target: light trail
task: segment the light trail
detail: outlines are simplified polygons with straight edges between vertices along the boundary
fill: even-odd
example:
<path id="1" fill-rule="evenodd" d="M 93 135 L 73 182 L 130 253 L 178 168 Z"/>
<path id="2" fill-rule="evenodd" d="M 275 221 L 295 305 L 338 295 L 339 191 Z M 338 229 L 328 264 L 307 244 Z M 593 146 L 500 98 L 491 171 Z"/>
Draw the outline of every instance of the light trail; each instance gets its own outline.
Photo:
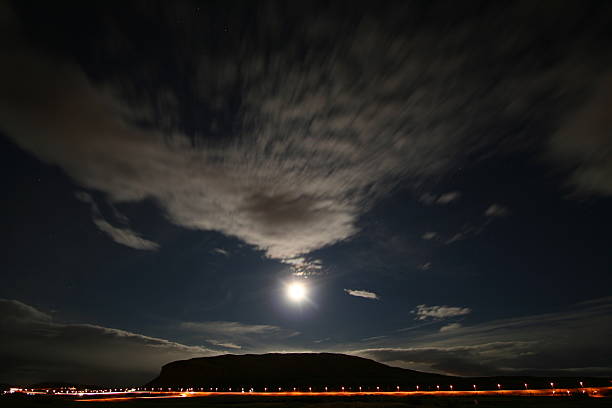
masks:
<path id="1" fill-rule="evenodd" d="M 443 396 L 447 397 L 462 396 L 525 396 L 548 397 L 571 397 L 585 394 L 591 397 L 604 397 L 612 395 L 612 387 L 589 387 L 587 388 L 557 388 L 553 390 L 547 389 L 509 390 L 455 391 L 446 390 L 436 391 L 330 391 L 326 392 L 312 391 L 266 392 L 221 392 L 189 391 L 185 392 L 169 391 L 144 391 L 126 392 L 124 396 L 120 396 L 105 398 L 95 397 L 96 395 L 103 396 L 111 393 L 88 393 L 87 395 L 95 398 L 82 398 L 74 400 L 81 402 L 116 402 L 140 399 L 181 398 L 196 397 L 229 396 L 278 397 L 288 397 L 327 396 L 333 397 L 356 396 L 394 396 L 399 397 L 422 396 Z"/>

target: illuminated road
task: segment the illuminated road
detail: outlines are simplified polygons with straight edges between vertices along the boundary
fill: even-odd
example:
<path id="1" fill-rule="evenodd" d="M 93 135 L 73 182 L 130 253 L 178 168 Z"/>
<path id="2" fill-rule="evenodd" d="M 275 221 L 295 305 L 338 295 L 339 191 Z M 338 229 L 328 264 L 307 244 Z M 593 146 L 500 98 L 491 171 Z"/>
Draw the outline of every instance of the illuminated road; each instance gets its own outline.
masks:
<path id="1" fill-rule="evenodd" d="M 394 396 L 399 397 L 422 396 L 443 396 L 447 397 L 456 396 L 517 396 L 566 397 L 584 394 L 590 397 L 602 397 L 612 395 L 612 387 L 591 387 L 587 388 L 572 388 L 520 390 L 497 390 L 475 391 L 407 391 L 385 392 L 356 392 L 352 391 L 340 392 L 317 392 L 313 391 L 275 392 L 209 392 L 191 391 L 185 392 L 167 391 L 139 391 L 124 393 L 112 393 L 112 397 L 103 397 L 111 393 L 89 393 L 86 398 L 77 399 L 76 401 L 89 402 L 115 402 L 142 399 L 181 398 L 216 396 L 248 396 L 281 397 L 333 396 L 337 397 L 350 396 Z"/>

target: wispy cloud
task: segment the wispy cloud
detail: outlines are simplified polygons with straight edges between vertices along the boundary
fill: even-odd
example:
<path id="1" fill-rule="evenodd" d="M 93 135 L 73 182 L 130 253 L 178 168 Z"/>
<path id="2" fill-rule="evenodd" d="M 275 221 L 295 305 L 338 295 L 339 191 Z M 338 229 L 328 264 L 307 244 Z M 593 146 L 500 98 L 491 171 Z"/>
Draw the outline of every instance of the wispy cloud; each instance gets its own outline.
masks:
<path id="1" fill-rule="evenodd" d="M 0 299 L 0 336 L 3 340 L 0 350 L 0 360 L 7 363 L 0 366 L 0 382 L 11 383 L 29 383 L 53 379 L 57 381 L 77 381 L 81 383 L 108 384 L 109 379 L 113 379 L 111 385 L 141 384 L 149 380 L 158 373 L 162 365 L 175 360 L 211 355 L 216 352 L 207 348 L 192 346 L 118 329 L 89 324 L 64 323 L 55 321 L 52 316 L 16 300 Z"/>
<path id="2" fill-rule="evenodd" d="M 155 250 L 159 249 L 159 244 L 150 240 L 144 239 L 136 232 L 126 227 L 118 227 L 114 226 L 107 221 L 102 214 L 98 206 L 91 195 L 83 191 L 80 191 L 75 194 L 76 198 L 85 203 L 89 204 L 91 208 L 93 221 L 99 230 L 108 235 L 111 239 L 117 243 L 134 249 L 145 250 Z M 128 222 L 127 217 L 117 212 L 117 211 L 113 206 L 113 210 L 118 213 L 122 220 L 122 222 Z"/>
<path id="3" fill-rule="evenodd" d="M 450 324 L 442 326 L 439 330 L 441 332 L 445 332 L 455 330 L 460 328 L 463 327 L 460 323 L 450 323 Z"/>
<path id="4" fill-rule="evenodd" d="M 461 233 L 457 233 L 455 234 L 447 240 L 446 239 L 445 244 L 451 244 L 455 242 L 461 241 L 461 240 L 465 239 L 465 234 Z"/>
<path id="5" fill-rule="evenodd" d="M 230 255 L 229 251 L 226 250 L 221 248 L 214 248 L 212 251 L 212 252 L 226 256 L 226 257 Z"/>
<path id="6" fill-rule="evenodd" d="M 139 234 L 128 228 L 122 228 L 113 226 L 107 221 L 101 218 L 94 218 L 94 223 L 100 230 L 109 236 L 117 243 L 134 249 L 145 250 L 158 250 L 160 245 L 155 242 L 142 238 Z"/>
<path id="7" fill-rule="evenodd" d="M 228 321 L 209 321 L 205 322 L 184 322 L 180 323 L 180 328 L 199 333 L 229 335 L 250 335 L 254 334 L 261 335 L 276 335 L 281 333 L 291 335 L 296 332 L 289 332 L 277 326 L 271 325 L 258 325 L 246 324 L 238 322 Z"/>
<path id="8" fill-rule="evenodd" d="M 260 352 L 267 350 L 273 350 L 278 347 L 284 347 L 288 339 L 294 338 L 300 334 L 300 332 L 273 325 L 259 324 L 249 324 L 232 321 L 207 321 L 203 322 L 184 322 L 180 323 L 178 329 L 194 342 L 203 340 L 220 347 L 236 349 L 250 350 Z"/>
<path id="9" fill-rule="evenodd" d="M 424 304 L 420 304 L 410 313 L 416 314 L 416 320 L 425 320 L 430 318 L 437 319 L 443 319 L 451 317 L 462 316 L 471 313 L 471 309 L 467 307 L 436 306 L 428 306 Z"/>
<path id="10" fill-rule="evenodd" d="M 364 290 L 343 289 L 348 294 L 352 296 L 365 298 L 368 299 L 378 300 L 380 298 L 379 297 L 376 293 Z"/>
<path id="11" fill-rule="evenodd" d="M 436 204 L 439 205 L 445 205 L 457 200 L 461 197 L 461 193 L 458 191 L 453 191 L 441 194 L 424 193 L 420 195 L 419 200 L 422 203 L 428 205 Z"/>
<path id="12" fill-rule="evenodd" d="M 206 339 L 207 342 L 215 346 L 216 346 L 228 349 L 234 349 L 238 350 L 243 348 L 241 346 L 234 343 L 221 341 L 212 339 Z"/>
<path id="13" fill-rule="evenodd" d="M 449 328 L 452 324 L 443 326 L 437 331 L 423 331 L 421 325 L 398 331 L 399 337 L 391 337 L 385 342 L 387 346 L 364 350 L 354 350 L 350 352 L 409 368 L 458 375 L 578 375 L 608 376 L 612 374 L 612 354 L 609 350 L 608 338 L 612 335 L 612 298 L 608 297 L 576 304 L 563 311 L 494 320 L 473 325 Z M 440 321 L 435 318 L 427 323 L 430 327 Z"/>
<path id="14" fill-rule="evenodd" d="M 584 106 L 568 118 L 559 129 L 549 140 L 548 147 L 548 156 L 565 167 L 569 172 L 569 184 L 583 194 L 598 194 L 612 196 L 612 75 L 609 70 L 605 76 L 598 78 L 598 82 L 593 88 L 592 94 Z"/>
<path id="15" fill-rule="evenodd" d="M 293 257 L 295 258 L 282 259 L 281 261 L 286 264 L 290 266 L 291 271 L 294 276 L 300 276 L 305 277 L 319 275 L 323 274 L 323 268 L 322 261 L 318 259 L 309 259 L 305 257 Z"/>
<path id="16" fill-rule="evenodd" d="M 443 30 L 406 31 L 404 26 L 387 22 L 396 20 L 397 11 L 386 10 L 367 16 L 363 23 L 331 25 L 322 30 L 320 13 L 308 12 L 290 23 L 297 28 L 280 40 L 277 51 L 271 53 L 266 42 L 249 41 L 267 33 L 243 36 L 242 53 L 206 55 L 194 48 L 176 54 L 189 59 L 194 87 L 175 89 L 148 82 L 148 97 L 120 99 L 116 96 L 132 94 L 123 87 L 135 73 L 115 72 L 112 79 L 92 81 L 77 64 L 54 55 L 44 55 L 21 35 L 18 21 L 10 21 L 3 33 L 8 45 L 1 50 L 0 83 L 6 97 L 0 99 L 0 128 L 14 142 L 46 163 L 60 166 L 77 184 L 105 193 L 112 202 L 155 200 L 171 222 L 192 229 L 212 230 L 237 237 L 276 259 L 294 258 L 351 237 L 359 231 L 358 218 L 401 181 L 414 188 L 482 152 L 494 153 L 507 134 L 486 130 L 498 126 L 500 115 L 479 115 L 476 121 L 472 112 L 503 112 L 503 121 L 523 120 L 538 110 L 544 84 L 552 91 L 576 89 L 587 75 L 584 60 L 560 61 L 547 69 L 507 75 L 507 64 L 490 64 L 491 53 L 484 47 L 468 47 L 459 54 L 439 51 L 453 48 L 456 41 Z M 591 132 L 598 148 L 570 156 L 581 162 L 597 157 L 597 165 L 587 167 L 592 185 L 604 186 L 607 160 L 605 131 Z M 497 58 L 516 56 L 525 39 L 540 38 L 530 24 L 520 22 L 518 30 L 500 30 L 496 42 L 503 45 Z M 196 102 L 212 116 L 196 135 L 184 131 L 181 103 L 182 99 Z M 100 222 L 104 231 L 122 243 L 150 250 L 156 245 Z M 310 47 L 308 64 L 293 57 L 295 43 L 309 44 L 316 36 L 331 47 Z M 470 44 L 482 34 L 466 21 L 456 28 Z M 160 64 L 142 62 L 141 78 L 160 78 Z M 428 200 L 442 205 L 458 200 L 459 192 L 451 191 Z M 482 69 L 499 80 L 489 84 L 474 69 L 473 61 L 482 61 Z M 99 52 L 117 55 L 114 41 L 101 41 Z M 232 115 L 225 139 L 215 137 L 228 114 Z M 462 83 L 473 93 L 451 85 L 462 72 Z M 500 100 L 517 100 L 512 109 L 500 108 Z M 597 115 L 597 129 L 605 129 L 605 115 Z M 264 8 L 260 18 L 278 21 Z M 164 116 L 156 113 L 161 101 L 173 101 L 164 105 Z M 237 97 L 241 100 L 240 110 L 233 109 Z M 158 62 L 158 55 L 150 55 L 151 62 Z M 258 30 L 274 25 L 260 24 Z M 576 71 L 567 76 L 568 66 Z"/>
<path id="17" fill-rule="evenodd" d="M 434 239 L 437 235 L 437 233 L 435 232 L 427 232 L 422 235 L 422 239 L 426 240 L 430 240 Z"/>
<path id="18" fill-rule="evenodd" d="M 486 209 L 485 214 L 485 216 L 490 217 L 501 217 L 509 215 L 510 212 L 508 208 L 498 204 L 492 204 Z"/>
<path id="19" fill-rule="evenodd" d="M 454 201 L 455 201 L 461 197 L 461 193 L 457 191 L 453 191 L 453 192 L 444 193 L 437 198 L 436 203 L 442 205 L 448 204 Z"/>

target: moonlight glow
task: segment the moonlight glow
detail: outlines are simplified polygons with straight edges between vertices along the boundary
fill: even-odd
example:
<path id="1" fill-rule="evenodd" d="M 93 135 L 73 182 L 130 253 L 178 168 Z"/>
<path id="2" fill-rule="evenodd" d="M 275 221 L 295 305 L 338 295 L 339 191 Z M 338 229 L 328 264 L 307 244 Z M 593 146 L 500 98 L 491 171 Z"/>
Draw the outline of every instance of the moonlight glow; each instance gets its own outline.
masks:
<path id="1" fill-rule="evenodd" d="M 294 302 L 299 302 L 303 301 L 306 297 L 307 291 L 306 287 L 303 283 L 299 282 L 293 282 L 287 286 L 287 294 L 288 298 Z"/>

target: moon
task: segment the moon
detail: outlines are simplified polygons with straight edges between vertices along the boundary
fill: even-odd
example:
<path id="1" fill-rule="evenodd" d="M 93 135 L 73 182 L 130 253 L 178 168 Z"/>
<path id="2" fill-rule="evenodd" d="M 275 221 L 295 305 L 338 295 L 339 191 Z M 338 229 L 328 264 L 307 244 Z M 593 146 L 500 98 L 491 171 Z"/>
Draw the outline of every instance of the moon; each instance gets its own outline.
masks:
<path id="1" fill-rule="evenodd" d="M 291 282 L 287 287 L 287 295 L 290 300 L 294 302 L 298 303 L 306 299 L 307 289 L 305 285 L 301 282 Z"/>

